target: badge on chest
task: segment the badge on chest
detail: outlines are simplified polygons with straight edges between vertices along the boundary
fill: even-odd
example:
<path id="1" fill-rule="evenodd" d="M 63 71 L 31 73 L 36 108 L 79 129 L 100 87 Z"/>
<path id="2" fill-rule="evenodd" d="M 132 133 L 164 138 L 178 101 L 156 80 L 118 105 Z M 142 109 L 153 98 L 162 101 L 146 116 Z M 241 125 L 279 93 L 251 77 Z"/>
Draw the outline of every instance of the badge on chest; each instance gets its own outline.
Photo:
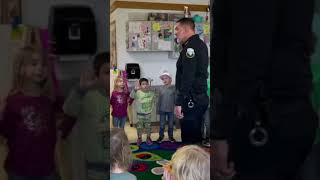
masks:
<path id="1" fill-rule="evenodd" d="M 189 58 L 193 58 L 195 56 L 195 52 L 193 48 L 188 48 L 186 52 L 186 57 Z"/>

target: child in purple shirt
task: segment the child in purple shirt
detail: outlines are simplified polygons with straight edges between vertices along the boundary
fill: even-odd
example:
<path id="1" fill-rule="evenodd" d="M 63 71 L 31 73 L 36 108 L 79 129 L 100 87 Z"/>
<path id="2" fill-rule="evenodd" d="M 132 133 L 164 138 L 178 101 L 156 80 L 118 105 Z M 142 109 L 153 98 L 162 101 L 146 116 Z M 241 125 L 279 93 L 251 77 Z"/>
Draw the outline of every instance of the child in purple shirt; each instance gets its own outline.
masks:
<path id="1" fill-rule="evenodd" d="M 119 77 L 116 78 L 114 84 L 114 89 L 111 96 L 110 103 L 112 107 L 113 127 L 122 128 L 124 128 L 126 120 L 127 120 L 127 109 L 129 101 L 129 93 L 124 83 L 124 82 L 123 78 L 119 76 Z"/>
<path id="2" fill-rule="evenodd" d="M 56 117 L 58 110 L 50 84 L 48 67 L 47 63 L 44 59 L 42 53 L 37 49 L 30 47 L 25 47 L 19 52 L 14 60 L 14 64 L 13 87 L 5 101 L 1 101 L 0 124 L 0 136 L 3 136 L 6 140 L 8 148 L 8 153 L 5 165 L 9 180 L 17 179 L 54 180 L 55 166 L 55 147 L 57 139 Z"/>

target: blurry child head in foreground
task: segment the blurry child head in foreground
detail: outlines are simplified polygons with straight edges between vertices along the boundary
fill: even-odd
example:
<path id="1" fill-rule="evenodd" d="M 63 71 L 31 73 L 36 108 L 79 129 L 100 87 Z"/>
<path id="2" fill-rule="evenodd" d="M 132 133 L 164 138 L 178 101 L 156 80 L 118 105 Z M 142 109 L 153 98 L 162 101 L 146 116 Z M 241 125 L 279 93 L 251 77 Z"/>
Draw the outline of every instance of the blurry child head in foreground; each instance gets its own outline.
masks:
<path id="1" fill-rule="evenodd" d="M 209 180 L 210 178 L 210 157 L 209 153 L 204 150 L 200 147 L 195 145 L 188 145 L 180 148 L 176 151 L 172 157 L 171 161 L 169 164 L 165 165 L 164 178 L 166 180 Z"/>

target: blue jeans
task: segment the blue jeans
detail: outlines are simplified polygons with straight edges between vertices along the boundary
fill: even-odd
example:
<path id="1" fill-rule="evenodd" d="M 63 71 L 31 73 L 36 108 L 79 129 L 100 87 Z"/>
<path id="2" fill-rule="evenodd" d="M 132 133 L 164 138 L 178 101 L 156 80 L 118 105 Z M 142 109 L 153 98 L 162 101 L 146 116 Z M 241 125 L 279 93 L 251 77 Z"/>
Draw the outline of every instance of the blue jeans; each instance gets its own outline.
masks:
<path id="1" fill-rule="evenodd" d="M 169 137 L 173 137 L 173 125 L 174 119 L 173 112 L 160 112 L 160 128 L 159 135 L 160 137 L 164 137 L 164 132 L 166 121 L 166 117 L 168 120 L 168 135 Z"/>
<path id="2" fill-rule="evenodd" d="M 56 179 L 54 175 L 46 176 L 20 176 L 13 173 L 8 173 L 8 180 L 54 180 Z"/>
<path id="3" fill-rule="evenodd" d="M 117 117 L 113 117 L 113 127 L 122 128 L 124 128 L 126 120 L 127 120 L 127 117 L 123 117 L 121 118 Z"/>

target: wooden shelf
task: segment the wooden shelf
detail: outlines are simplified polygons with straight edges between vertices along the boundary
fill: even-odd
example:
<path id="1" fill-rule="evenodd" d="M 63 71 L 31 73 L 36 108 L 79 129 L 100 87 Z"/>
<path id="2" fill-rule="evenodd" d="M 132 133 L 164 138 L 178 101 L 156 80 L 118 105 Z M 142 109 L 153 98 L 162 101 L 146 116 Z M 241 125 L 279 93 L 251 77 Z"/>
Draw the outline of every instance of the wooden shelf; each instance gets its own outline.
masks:
<path id="1" fill-rule="evenodd" d="M 183 11 L 185 6 L 188 6 L 189 10 L 192 11 L 197 11 L 206 12 L 208 7 L 207 5 L 203 5 L 185 4 L 181 4 L 165 3 L 161 3 L 143 2 L 138 2 L 120 1 L 115 1 L 111 6 L 110 11 L 111 13 L 118 8 L 138 9 L 145 9 L 164 10 L 168 10 Z"/>

